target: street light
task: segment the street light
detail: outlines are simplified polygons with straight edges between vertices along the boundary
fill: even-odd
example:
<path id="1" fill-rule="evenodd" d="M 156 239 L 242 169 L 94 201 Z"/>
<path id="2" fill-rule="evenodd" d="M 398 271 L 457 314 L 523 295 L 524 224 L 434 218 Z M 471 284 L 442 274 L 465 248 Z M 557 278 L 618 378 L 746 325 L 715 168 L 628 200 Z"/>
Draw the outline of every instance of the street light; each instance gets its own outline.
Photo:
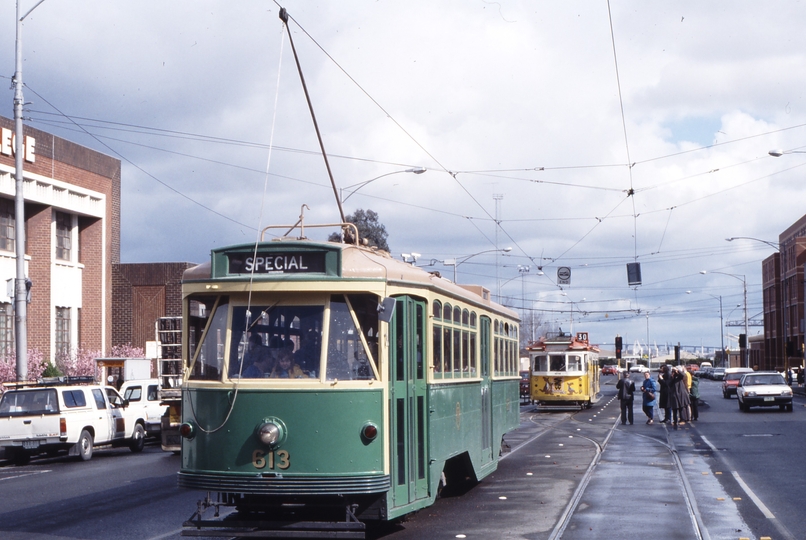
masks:
<path id="1" fill-rule="evenodd" d="M 457 267 L 472 258 L 482 254 L 496 252 L 508 253 L 512 250 L 511 246 L 499 249 L 493 249 L 481 251 L 464 257 L 460 260 L 456 259 L 447 259 L 442 262 L 446 266 L 454 266 L 454 283 L 458 282 L 457 281 Z"/>
<path id="2" fill-rule="evenodd" d="M 747 298 L 746 275 L 739 275 L 716 271 L 711 271 L 711 273 L 724 275 L 732 277 L 743 282 L 744 317 L 744 331 L 745 339 L 744 362 L 746 368 L 749 368 L 749 356 L 748 327 L 747 304 Z M 708 272 L 702 269 L 699 274 L 707 274 Z"/>
<path id="3" fill-rule="evenodd" d="M 783 298 L 781 302 L 782 314 L 782 328 L 783 334 L 782 347 L 783 351 L 782 354 L 784 361 L 786 372 L 789 372 L 789 356 L 787 348 L 787 328 L 789 321 L 789 312 L 787 304 L 788 299 L 787 292 L 787 281 L 786 273 L 787 269 L 783 267 L 783 255 L 781 251 L 781 244 L 765 240 L 752 237 L 746 237 L 735 237 L 727 238 L 726 241 L 731 241 L 739 239 L 744 239 L 751 240 L 763 243 L 773 248 L 779 253 L 781 260 L 780 278 L 783 284 Z M 770 151 L 770 155 L 778 157 L 784 153 L 806 153 L 806 152 L 798 152 Z"/>
<path id="4" fill-rule="evenodd" d="M 340 200 L 342 204 L 356 192 L 368 184 L 384 177 L 396 174 L 405 173 L 421 174 L 427 171 L 422 167 L 413 168 L 386 173 L 366 181 L 361 182 L 341 188 L 340 189 Z M 348 195 L 345 198 L 344 193 L 345 191 L 349 191 Z M 350 191 L 350 188 L 356 188 Z"/>
<path id="5" fill-rule="evenodd" d="M 806 153 L 806 151 L 800 150 L 783 150 L 777 149 L 775 150 L 771 150 L 767 153 L 771 156 L 776 157 L 780 157 L 784 155 L 793 154 L 802 154 Z"/>

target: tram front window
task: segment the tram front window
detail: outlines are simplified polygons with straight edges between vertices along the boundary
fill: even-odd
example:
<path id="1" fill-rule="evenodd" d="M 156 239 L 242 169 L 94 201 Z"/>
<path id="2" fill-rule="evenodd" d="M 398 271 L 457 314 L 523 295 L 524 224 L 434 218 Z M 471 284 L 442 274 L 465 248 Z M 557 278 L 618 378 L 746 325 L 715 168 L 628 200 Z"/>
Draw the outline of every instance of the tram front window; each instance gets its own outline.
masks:
<path id="1" fill-rule="evenodd" d="M 566 359 L 564 354 L 562 355 L 550 355 L 550 371 L 566 371 Z"/>
<path id="2" fill-rule="evenodd" d="M 579 355 L 568 355 L 568 371 L 582 371 L 582 357 Z"/>
<path id="3" fill-rule="evenodd" d="M 229 377 L 234 378 L 300 378 L 319 377 L 324 306 L 310 306 L 284 305 L 278 306 L 252 305 L 248 310 L 246 306 L 235 306 L 232 311 L 231 340 L 229 363 Z"/>
<path id="4" fill-rule="evenodd" d="M 377 317 L 377 297 L 372 295 L 332 295 L 330 305 L 330 319 L 327 357 L 326 380 L 371 380 L 376 378 L 370 362 L 376 367 L 378 318 Z M 371 357 L 367 353 L 364 341 L 369 349 Z"/>
<path id="5" fill-rule="evenodd" d="M 228 301 L 226 297 L 199 297 L 193 299 L 201 316 L 193 317 L 188 328 L 191 344 L 190 380 L 220 380 L 224 361 L 224 350 L 226 335 L 226 327 L 228 312 Z M 203 341 L 197 346 L 192 345 L 203 336 Z"/>

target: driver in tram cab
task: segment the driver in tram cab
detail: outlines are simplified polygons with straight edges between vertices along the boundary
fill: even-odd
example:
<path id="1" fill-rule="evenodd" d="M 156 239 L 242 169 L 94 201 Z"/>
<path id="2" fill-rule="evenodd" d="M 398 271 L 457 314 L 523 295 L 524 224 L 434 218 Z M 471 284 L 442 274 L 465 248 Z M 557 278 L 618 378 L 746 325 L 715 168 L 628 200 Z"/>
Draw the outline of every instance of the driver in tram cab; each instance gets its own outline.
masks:
<path id="1" fill-rule="evenodd" d="M 271 378 L 307 378 L 301 368 L 293 360 L 293 353 L 287 349 L 281 349 L 278 354 L 277 361 L 270 375 Z"/>

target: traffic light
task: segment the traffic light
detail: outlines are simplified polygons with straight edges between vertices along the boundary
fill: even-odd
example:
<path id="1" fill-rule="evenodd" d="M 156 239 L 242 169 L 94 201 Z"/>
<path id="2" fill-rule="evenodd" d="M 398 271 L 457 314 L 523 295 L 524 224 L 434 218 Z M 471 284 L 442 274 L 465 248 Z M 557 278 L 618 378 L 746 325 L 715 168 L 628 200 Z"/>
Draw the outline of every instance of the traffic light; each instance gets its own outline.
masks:
<path id="1" fill-rule="evenodd" d="M 680 360 L 680 346 L 675 344 L 674 348 L 674 352 L 675 364 L 679 364 Z"/>
<path id="2" fill-rule="evenodd" d="M 743 334 L 739 334 L 739 348 L 742 349 L 747 348 L 747 335 L 742 333 Z"/>
<path id="3" fill-rule="evenodd" d="M 615 339 L 615 347 L 616 359 L 619 360 L 622 358 L 622 340 L 621 336 L 616 336 Z"/>

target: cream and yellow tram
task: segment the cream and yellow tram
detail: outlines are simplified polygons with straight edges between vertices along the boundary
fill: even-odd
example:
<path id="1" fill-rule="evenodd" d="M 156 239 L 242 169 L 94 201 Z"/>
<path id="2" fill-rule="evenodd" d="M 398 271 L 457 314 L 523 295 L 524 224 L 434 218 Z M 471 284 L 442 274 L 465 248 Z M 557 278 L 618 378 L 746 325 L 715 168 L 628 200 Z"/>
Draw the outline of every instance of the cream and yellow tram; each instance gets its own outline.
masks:
<path id="1" fill-rule="evenodd" d="M 530 359 L 530 396 L 532 401 L 539 406 L 572 407 L 588 408 L 600 399 L 599 383 L 598 347 L 589 343 L 588 332 L 578 332 L 574 335 L 560 333 L 550 334 L 531 344 L 527 347 Z"/>

